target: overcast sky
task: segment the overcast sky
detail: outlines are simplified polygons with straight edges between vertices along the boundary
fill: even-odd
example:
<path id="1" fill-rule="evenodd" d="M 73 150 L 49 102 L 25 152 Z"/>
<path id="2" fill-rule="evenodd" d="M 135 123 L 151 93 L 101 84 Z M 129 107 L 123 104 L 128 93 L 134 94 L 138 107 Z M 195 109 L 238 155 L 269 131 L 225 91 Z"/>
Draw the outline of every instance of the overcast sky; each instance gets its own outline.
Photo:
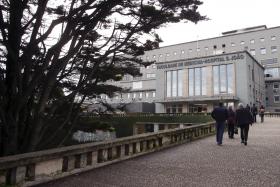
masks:
<path id="1" fill-rule="evenodd" d="M 267 25 L 267 27 L 271 27 L 280 26 L 280 0 L 265 0 L 267 1 L 259 0 L 200 0 L 205 3 L 199 7 L 199 11 L 202 15 L 206 15 L 211 20 L 207 21 L 203 21 L 196 24 L 190 23 L 192 22 L 184 23 L 170 24 L 166 27 L 159 30 L 158 31 L 159 34 L 164 41 L 160 46 L 164 46 L 192 41 L 199 39 L 205 39 L 205 38 L 221 36 L 222 32 L 249 27 L 261 25 Z"/>

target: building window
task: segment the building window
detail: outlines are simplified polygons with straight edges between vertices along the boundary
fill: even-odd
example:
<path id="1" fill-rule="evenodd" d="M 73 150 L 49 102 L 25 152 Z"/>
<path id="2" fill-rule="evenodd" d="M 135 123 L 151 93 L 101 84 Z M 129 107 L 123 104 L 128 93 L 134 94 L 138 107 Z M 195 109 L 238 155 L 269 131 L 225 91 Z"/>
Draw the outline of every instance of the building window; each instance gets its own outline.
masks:
<path id="1" fill-rule="evenodd" d="M 168 53 L 165 55 L 168 57 L 171 55 Z"/>
<path id="2" fill-rule="evenodd" d="M 153 55 L 154 60 L 156 57 L 156 55 Z"/>
<path id="3" fill-rule="evenodd" d="M 184 54 L 186 52 L 183 50 L 181 50 L 181 54 Z"/>
<path id="4" fill-rule="evenodd" d="M 235 45 L 235 43 L 232 42 L 231 45 L 233 48 Z"/>
<path id="5" fill-rule="evenodd" d="M 177 52 L 174 52 L 175 57 L 177 54 Z"/>
<path id="6" fill-rule="evenodd" d="M 274 83 L 273 85 L 273 89 L 279 89 L 279 83 Z"/>
<path id="7" fill-rule="evenodd" d="M 139 94 L 139 98 L 142 98 L 143 95 L 141 91 Z"/>
<path id="8" fill-rule="evenodd" d="M 250 49 L 250 54 L 253 56 L 255 56 L 256 52 L 255 54 L 255 49 Z"/>
<path id="9" fill-rule="evenodd" d="M 152 93 L 153 98 L 157 97 L 156 96 L 156 92 L 154 90 Z"/>
<path id="10" fill-rule="evenodd" d="M 253 40 L 252 38 L 250 41 L 251 44 L 254 44 L 255 42 L 254 38 Z"/>
<path id="11" fill-rule="evenodd" d="M 140 82 L 133 82 L 132 84 L 132 88 L 135 89 L 142 89 L 142 81 L 138 81 Z"/>
<path id="12" fill-rule="evenodd" d="M 128 100 L 130 97 L 130 93 L 128 93 L 127 96 Z"/>
<path id="13" fill-rule="evenodd" d="M 266 77 L 271 77 L 278 78 L 279 76 L 279 68 L 267 68 L 267 70 L 266 68 L 264 72 Z"/>
<path id="14" fill-rule="evenodd" d="M 265 65 L 274 64 L 278 63 L 278 58 L 271 58 L 273 59 L 269 59 L 261 60 L 261 64 Z"/>
<path id="15" fill-rule="evenodd" d="M 160 54 L 159 57 L 162 57 L 164 55 Z"/>
<path id="16" fill-rule="evenodd" d="M 175 105 L 177 104 L 172 104 L 174 105 L 166 105 L 166 113 L 182 113 L 183 109 L 183 105 L 181 104 Z"/>
<path id="17" fill-rule="evenodd" d="M 156 64 L 152 64 L 152 68 L 155 69 L 156 68 Z"/>
<path id="18" fill-rule="evenodd" d="M 133 93 L 133 98 L 136 98 L 136 93 Z"/>
<path id="19" fill-rule="evenodd" d="M 171 71 L 167 71 L 166 76 L 166 91 L 167 91 L 166 95 L 167 97 L 171 97 L 171 84 L 172 86 L 171 79 Z"/>
<path id="20" fill-rule="evenodd" d="M 266 53 L 266 48 L 260 48 L 260 53 L 263 55 L 267 54 Z"/>
<path id="21" fill-rule="evenodd" d="M 229 65 L 225 65 L 213 66 L 213 81 L 214 91 L 214 95 L 228 93 L 230 94 L 233 93 L 234 83 L 234 69 L 233 64 L 227 64 Z"/>
<path id="22" fill-rule="evenodd" d="M 273 41 L 276 40 L 276 36 L 271 36 L 271 40 Z"/>
<path id="23" fill-rule="evenodd" d="M 245 43 L 246 42 L 242 41 L 241 40 L 240 45 L 244 45 Z"/>
<path id="24" fill-rule="evenodd" d="M 181 97 L 183 94 L 183 70 L 180 70 L 176 71 L 167 71 L 166 74 L 166 96 L 169 97 L 177 97 L 177 96 Z"/>
<path id="25" fill-rule="evenodd" d="M 277 51 L 277 46 L 272 46 L 271 49 L 271 53 L 276 53 Z"/>
<path id="26" fill-rule="evenodd" d="M 149 92 L 146 92 L 145 95 L 146 98 L 150 97 L 149 96 Z"/>
<path id="27" fill-rule="evenodd" d="M 172 97 L 176 97 L 177 95 L 177 71 L 172 71 Z"/>
<path id="28" fill-rule="evenodd" d="M 264 38 L 260 38 L 260 42 L 264 42 L 266 40 Z"/>
<path id="29" fill-rule="evenodd" d="M 155 78 L 156 77 L 155 73 L 147 73 L 147 78 Z"/>
<path id="30" fill-rule="evenodd" d="M 206 91 L 207 85 L 207 71 L 206 67 L 201 67 L 203 68 L 199 68 L 189 69 L 189 96 L 194 96 L 206 95 L 207 93 L 207 89 Z"/>
<path id="31" fill-rule="evenodd" d="M 194 69 L 189 69 L 188 72 L 188 79 L 189 83 L 188 86 L 189 90 L 188 88 L 189 92 L 189 96 L 194 96 Z"/>
<path id="32" fill-rule="evenodd" d="M 274 95 L 274 103 L 279 103 L 280 101 L 280 96 L 278 95 Z"/>
<path id="33" fill-rule="evenodd" d="M 208 51 L 210 49 L 207 47 L 205 47 L 205 50 Z"/>
<path id="34" fill-rule="evenodd" d="M 189 53 L 192 53 L 192 49 L 189 49 Z"/>
<path id="35" fill-rule="evenodd" d="M 200 48 L 197 48 L 197 52 L 201 51 L 200 50 Z"/>

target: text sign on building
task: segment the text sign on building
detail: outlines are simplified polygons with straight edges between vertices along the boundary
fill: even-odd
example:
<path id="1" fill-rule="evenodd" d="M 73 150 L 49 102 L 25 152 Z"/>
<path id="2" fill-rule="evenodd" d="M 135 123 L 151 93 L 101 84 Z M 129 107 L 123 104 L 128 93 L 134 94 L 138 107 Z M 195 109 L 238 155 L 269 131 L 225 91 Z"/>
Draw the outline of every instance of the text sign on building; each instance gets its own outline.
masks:
<path id="1" fill-rule="evenodd" d="M 163 64 L 157 65 L 157 69 L 164 69 L 171 68 L 182 67 L 194 65 L 198 65 L 211 63 L 222 62 L 230 61 L 234 61 L 242 59 L 244 59 L 244 55 L 242 54 L 233 54 L 235 55 L 230 55 L 215 57 L 201 59 L 193 60 L 182 62 L 171 63 L 167 64 Z"/>

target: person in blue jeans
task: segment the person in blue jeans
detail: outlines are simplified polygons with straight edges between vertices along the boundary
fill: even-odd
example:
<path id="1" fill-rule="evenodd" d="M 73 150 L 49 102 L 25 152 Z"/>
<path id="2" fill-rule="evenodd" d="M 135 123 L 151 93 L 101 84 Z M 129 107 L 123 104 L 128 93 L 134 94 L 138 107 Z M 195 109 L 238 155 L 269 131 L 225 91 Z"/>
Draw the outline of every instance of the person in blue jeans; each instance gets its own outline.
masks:
<path id="1" fill-rule="evenodd" d="M 224 131 L 225 125 L 225 123 L 228 117 L 228 112 L 226 108 L 224 107 L 222 102 L 220 102 L 218 107 L 214 108 L 214 109 L 211 114 L 212 118 L 216 121 L 216 141 L 218 146 L 222 145 Z"/>

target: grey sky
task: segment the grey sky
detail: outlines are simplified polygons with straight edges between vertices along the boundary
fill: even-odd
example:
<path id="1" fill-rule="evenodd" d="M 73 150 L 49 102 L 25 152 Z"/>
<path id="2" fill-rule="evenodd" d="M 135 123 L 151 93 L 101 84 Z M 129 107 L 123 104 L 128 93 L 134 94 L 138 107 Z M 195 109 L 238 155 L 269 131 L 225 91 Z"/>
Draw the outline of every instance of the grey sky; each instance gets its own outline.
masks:
<path id="1" fill-rule="evenodd" d="M 280 26 L 280 9 L 279 11 L 280 4 L 280 0 L 268 0 L 264 1 L 260 0 L 201 0 L 205 3 L 199 7 L 199 11 L 202 15 L 206 15 L 211 20 L 207 21 L 200 22 L 196 25 L 190 22 L 186 23 L 170 24 L 166 27 L 159 30 L 158 31 L 159 34 L 164 41 L 160 46 L 164 46 L 169 45 L 202 39 L 212 37 L 221 36 L 221 32 L 227 31 L 260 25 L 267 25 L 267 27 L 271 27 Z"/>

